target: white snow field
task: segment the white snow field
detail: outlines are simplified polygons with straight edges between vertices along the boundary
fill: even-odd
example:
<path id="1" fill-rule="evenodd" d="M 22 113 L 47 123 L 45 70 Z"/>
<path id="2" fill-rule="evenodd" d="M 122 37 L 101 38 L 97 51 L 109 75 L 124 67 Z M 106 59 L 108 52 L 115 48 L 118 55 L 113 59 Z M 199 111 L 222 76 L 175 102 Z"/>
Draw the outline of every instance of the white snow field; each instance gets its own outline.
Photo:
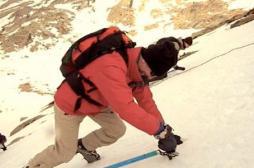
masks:
<path id="1" fill-rule="evenodd" d="M 158 155 L 148 159 L 127 165 L 128 168 L 206 168 L 254 168 L 253 158 L 254 154 L 254 56 L 254 21 L 241 26 L 231 29 L 226 25 L 194 40 L 194 45 L 184 52 L 196 52 L 190 56 L 178 62 L 179 66 L 187 67 L 185 71 L 172 72 L 168 78 L 151 86 L 157 104 L 167 123 L 173 127 L 175 133 L 183 137 L 184 143 L 176 148 L 180 154 L 172 160 Z M 64 42 L 52 49 L 31 54 L 25 49 L 19 52 L 9 54 L 10 56 L 0 60 L 0 81 L 1 85 L 0 90 L 0 132 L 8 135 L 20 122 L 21 117 L 31 118 L 40 114 L 45 116 L 29 125 L 19 132 L 12 136 L 7 136 L 8 140 L 7 145 L 16 138 L 20 138 L 16 143 L 10 144 L 5 152 L 0 151 L 0 168 L 20 168 L 26 164 L 29 159 L 46 147 L 54 142 L 54 131 L 53 108 L 49 109 L 43 112 L 39 112 L 43 106 L 52 101 L 52 94 L 62 79 L 59 69 L 61 58 L 70 43 Z M 56 168 L 100 168 L 152 151 L 157 149 L 157 140 L 126 123 L 127 127 L 127 134 L 113 145 L 102 148 L 97 151 L 102 157 L 100 161 L 90 164 L 83 160 L 82 155 L 77 155 L 68 163 L 60 165 Z M 50 92 L 42 96 L 33 92 L 20 92 L 18 88 L 19 84 L 28 82 L 37 89 Z M 80 137 L 99 127 L 87 117 L 80 126 Z M 89 31 L 103 25 L 97 25 L 91 22 Z M 151 43 L 156 33 L 152 32 L 148 38 Z M 165 32 L 165 36 L 174 35 L 173 31 L 171 35 Z M 139 44 L 142 44 L 141 37 Z M 160 36 L 162 31 L 158 31 Z M 147 44 L 146 40 L 143 44 Z"/>

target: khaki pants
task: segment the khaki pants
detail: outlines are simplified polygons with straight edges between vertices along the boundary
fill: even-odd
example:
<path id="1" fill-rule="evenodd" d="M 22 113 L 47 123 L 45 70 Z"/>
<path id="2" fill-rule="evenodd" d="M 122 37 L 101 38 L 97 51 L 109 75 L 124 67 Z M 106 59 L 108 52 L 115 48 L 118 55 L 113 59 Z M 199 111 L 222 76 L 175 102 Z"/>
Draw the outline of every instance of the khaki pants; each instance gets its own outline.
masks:
<path id="1" fill-rule="evenodd" d="M 34 158 L 30 160 L 29 164 L 29 168 L 51 168 L 56 166 L 62 163 L 65 163 L 71 160 L 76 153 L 77 149 L 77 143 L 79 128 L 80 124 L 84 118 L 84 116 L 64 115 L 64 112 L 56 106 L 54 107 L 55 111 L 55 144 L 48 147 L 41 152 L 37 154 Z M 90 118 L 101 126 L 101 128 L 94 131 L 89 134 L 82 139 L 83 145 L 89 150 L 95 150 L 96 148 L 109 145 L 117 141 L 119 138 L 123 136 L 126 130 L 126 126 L 125 125 L 118 115 L 112 112 L 108 109 L 107 109 L 93 116 L 89 116 Z"/>

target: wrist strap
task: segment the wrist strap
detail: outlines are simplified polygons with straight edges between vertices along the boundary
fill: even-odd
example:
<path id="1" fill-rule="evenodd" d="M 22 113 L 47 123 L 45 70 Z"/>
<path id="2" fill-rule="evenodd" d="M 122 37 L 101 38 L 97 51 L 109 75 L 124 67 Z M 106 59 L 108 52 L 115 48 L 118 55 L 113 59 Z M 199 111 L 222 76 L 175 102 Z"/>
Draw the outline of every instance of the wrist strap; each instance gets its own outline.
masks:
<path id="1" fill-rule="evenodd" d="M 167 137 L 172 131 L 172 128 L 168 125 L 162 125 L 164 126 L 160 127 L 160 130 L 163 130 L 158 133 L 159 134 L 157 134 L 153 136 L 157 139 L 163 139 Z"/>

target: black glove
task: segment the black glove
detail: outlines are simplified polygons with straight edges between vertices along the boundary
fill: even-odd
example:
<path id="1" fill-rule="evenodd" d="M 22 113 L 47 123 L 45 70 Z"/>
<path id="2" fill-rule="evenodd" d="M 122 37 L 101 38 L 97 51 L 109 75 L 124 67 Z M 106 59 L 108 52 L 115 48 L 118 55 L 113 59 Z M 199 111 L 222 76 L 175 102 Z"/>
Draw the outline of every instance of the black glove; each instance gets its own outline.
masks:
<path id="1" fill-rule="evenodd" d="M 179 145 L 183 143 L 183 142 L 180 136 L 175 134 L 174 133 L 175 140 L 176 138 L 177 145 Z"/>
<path id="2" fill-rule="evenodd" d="M 176 141 L 175 136 L 172 132 L 172 128 L 168 125 L 164 125 L 166 126 L 162 126 L 161 131 L 157 134 L 154 136 L 158 139 L 159 139 L 158 143 L 158 147 L 162 150 L 168 153 L 170 153 L 175 152 L 177 145 L 177 139 Z"/>

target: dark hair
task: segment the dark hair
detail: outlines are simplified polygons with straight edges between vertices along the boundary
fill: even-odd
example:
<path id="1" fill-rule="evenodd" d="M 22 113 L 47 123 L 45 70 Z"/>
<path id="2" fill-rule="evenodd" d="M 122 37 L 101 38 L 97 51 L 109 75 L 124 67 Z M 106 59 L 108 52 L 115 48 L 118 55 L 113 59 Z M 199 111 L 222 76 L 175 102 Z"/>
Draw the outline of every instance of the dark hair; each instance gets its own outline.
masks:
<path id="1" fill-rule="evenodd" d="M 2 144 L 6 142 L 6 137 L 0 133 L 0 143 Z"/>
<path id="2" fill-rule="evenodd" d="M 169 69 L 175 65 L 176 65 L 178 58 L 177 59 L 178 53 L 178 51 L 173 43 L 168 41 L 166 42 L 149 45 L 147 48 L 142 48 L 141 51 L 142 56 L 148 65 L 151 69 L 154 74 L 158 76 L 164 75 Z"/>

